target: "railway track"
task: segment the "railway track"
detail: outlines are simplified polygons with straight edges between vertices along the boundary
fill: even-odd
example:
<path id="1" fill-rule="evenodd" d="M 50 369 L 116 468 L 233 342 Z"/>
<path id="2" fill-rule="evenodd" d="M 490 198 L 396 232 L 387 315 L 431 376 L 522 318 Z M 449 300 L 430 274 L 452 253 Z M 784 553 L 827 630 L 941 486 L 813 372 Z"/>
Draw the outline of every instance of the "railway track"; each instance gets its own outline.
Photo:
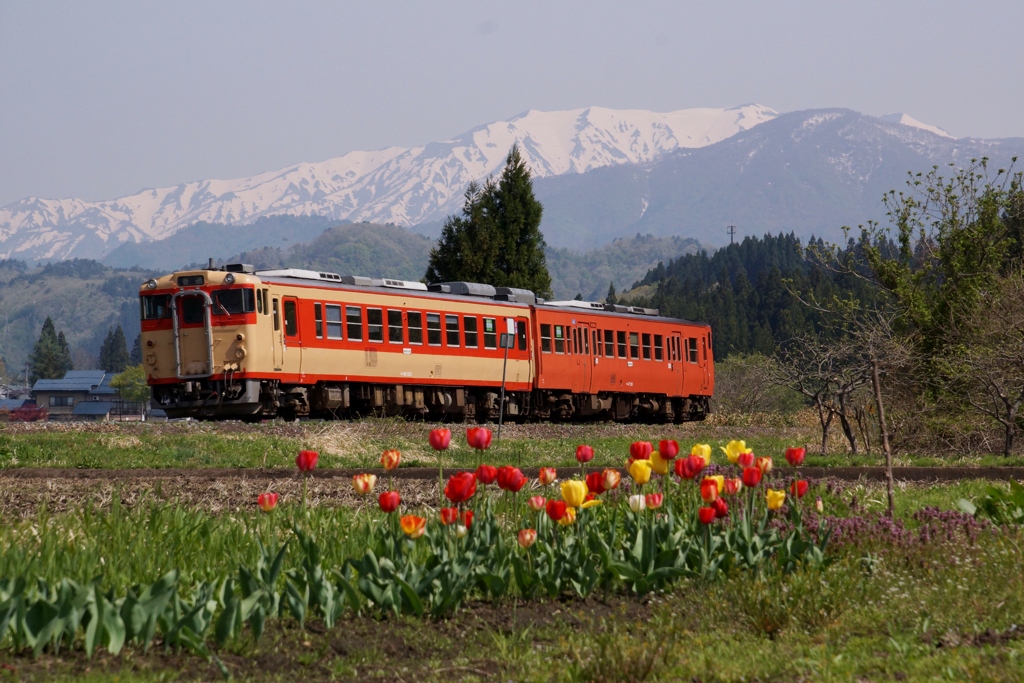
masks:
<path id="1" fill-rule="evenodd" d="M 0 468 L 0 479 L 29 480 L 60 480 L 103 481 L 160 480 L 187 479 L 193 481 L 215 481 L 221 479 L 277 480 L 302 477 L 297 471 L 289 468 L 227 468 L 99 469 L 48 468 Z M 971 479 L 1000 480 L 1024 480 L 1024 467 L 894 467 L 893 472 L 894 480 L 909 482 L 947 482 Z M 832 478 L 847 481 L 880 481 L 886 478 L 885 467 L 802 467 L 798 470 L 800 478 L 809 479 Z M 388 476 L 383 470 L 346 468 L 324 468 L 313 471 L 312 478 L 317 480 L 346 479 L 357 473 L 371 471 L 382 477 Z M 396 479 L 428 481 L 438 479 L 438 469 L 426 467 L 411 467 L 397 469 L 393 474 Z M 538 477 L 538 468 L 521 468 L 526 476 L 534 478 Z M 572 475 L 579 471 L 579 467 L 560 467 L 560 472 Z M 788 468 L 778 468 L 773 474 L 789 477 L 792 471 Z M 449 474 L 466 468 L 445 468 Z M 601 468 L 586 468 L 589 472 Z"/>

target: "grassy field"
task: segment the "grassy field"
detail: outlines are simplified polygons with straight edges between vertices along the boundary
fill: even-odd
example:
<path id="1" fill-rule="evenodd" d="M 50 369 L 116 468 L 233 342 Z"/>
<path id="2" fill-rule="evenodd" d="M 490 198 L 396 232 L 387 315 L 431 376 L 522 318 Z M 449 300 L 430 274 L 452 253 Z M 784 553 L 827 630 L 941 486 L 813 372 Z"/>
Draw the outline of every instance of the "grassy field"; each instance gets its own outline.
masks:
<path id="1" fill-rule="evenodd" d="M 368 419 L 355 422 L 270 422 L 254 425 L 235 423 L 147 423 L 0 425 L 0 467 L 129 468 L 290 467 L 299 448 L 311 448 L 321 452 L 321 467 L 375 467 L 382 450 L 396 448 L 403 452 L 403 466 L 436 466 L 436 455 L 427 445 L 427 434 L 434 425 L 394 419 Z M 807 466 L 856 466 L 883 464 L 881 453 L 851 456 L 838 438 L 831 441 L 829 455 L 817 455 L 818 432 L 806 418 L 798 421 L 741 425 L 690 424 L 673 425 L 600 424 L 596 425 L 558 424 L 505 425 L 501 441 L 496 439 L 486 457 L 490 463 L 524 466 L 574 466 L 575 447 L 582 442 L 594 446 L 596 456 L 592 466 L 621 466 L 628 454 L 629 443 L 639 440 L 677 439 L 686 451 L 694 443 L 711 443 L 717 463 L 725 460 L 718 448 L 733 439 L 743 439 L 759 455 L 770 455 L 780 462 L 786 447 L 808 445 Z M 997 455 L 955 456 L 920 453 L 896 453 L 894 465 L 941 466 L 985 466 L 1024 465 L 1023 457 L 1005 458 Z M 477 454 L 465 444 L 463 425 L 450 425 L 453 429 L 452 448 L 443 455 L 444 466 L 476 466 Z"/>

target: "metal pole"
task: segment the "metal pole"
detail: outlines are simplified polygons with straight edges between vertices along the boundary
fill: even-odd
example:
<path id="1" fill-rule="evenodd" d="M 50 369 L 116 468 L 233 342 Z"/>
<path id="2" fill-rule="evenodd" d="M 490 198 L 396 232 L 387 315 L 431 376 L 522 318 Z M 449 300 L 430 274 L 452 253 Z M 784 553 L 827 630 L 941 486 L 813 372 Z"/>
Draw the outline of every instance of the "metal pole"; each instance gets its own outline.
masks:
<path id="1" fill-rule="evenodd" d="M 500 396 L 499 419 L 497 434 L 497 437 L 500 441 L 503 421 L 505 394 L 506 373 L 508 352 L 508 346 L 506 343 L 504 351 L 503 372 Z"/>

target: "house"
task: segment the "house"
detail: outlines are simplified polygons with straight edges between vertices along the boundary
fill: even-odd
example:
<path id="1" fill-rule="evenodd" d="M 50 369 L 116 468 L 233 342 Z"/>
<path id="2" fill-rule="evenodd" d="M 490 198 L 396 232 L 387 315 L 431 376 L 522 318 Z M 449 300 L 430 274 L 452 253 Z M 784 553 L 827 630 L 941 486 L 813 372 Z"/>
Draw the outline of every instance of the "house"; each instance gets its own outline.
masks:
<path id="1" fill-rule="evenodd" d="M 113 375 L 100 370 L 91 371 L 68 371 L 62 379 L 38 379 L 32 389 L 36 403 L 47 408 L 50 420 L 104 420 L 109 419 L 110 413 L 121 414 L 121 403 L 118 391 L 109 385 Z"/>

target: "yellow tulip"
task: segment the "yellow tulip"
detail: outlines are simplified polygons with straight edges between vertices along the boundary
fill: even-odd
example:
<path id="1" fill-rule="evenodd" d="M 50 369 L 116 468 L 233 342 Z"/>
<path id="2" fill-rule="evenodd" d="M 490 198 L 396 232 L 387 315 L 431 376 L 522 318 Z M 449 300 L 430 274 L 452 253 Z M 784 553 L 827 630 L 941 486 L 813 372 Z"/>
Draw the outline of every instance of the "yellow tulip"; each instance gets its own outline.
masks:
<path id="1" fill-rule="evenodd" d="M 706 467 L 711 464 L 711 447 L 707 444 L 697 444 L 692 447 L 690 454 L 701 457 L 703 460 Z"/>
<path id="2" fill-rule="evenodd" d="M 586 501 L 581 505 L 581 509 L 585 509 L 596 506 L 600 505 L 604 502 L 596 498 L 591 500 Z"/>
<path id="3" fill-rule="evenodd" d="M 576 519 L 576 509 L 573 507 L 568 507 L 565 514 L 558 522 L 561 526 L 567 526 L 573 524 Z"/>
<path id="4" fill-rule="evenodd" d="M 730 463 L 735 464 L 740 454 L 750 451 L 746 446 L 745 441 L 741 440 L 732 440 L 727 445 L 727 446 L 721 449 L 726 455 Z"/>
<path id="5" fill-rule="evenodd" d="M 781 508 L 785 501 L 786 497 L 785 491 L 768 489 L 766 493 L 766 499 L 768 508 L 772 510 L 777 510 Z"/>
<path id="6" fill-rule="evenodd" d="M 568 480 L 561 483 L 561 491 L 563 499 L 570 508 L 580 507 L 584 502 L 588 492 L 587 486 L 585 482 L 577 480 Z"/>
<path id="7" fill-rule="evenodd" d="M 653 451 L 650 458 L 651 466 L 654 472 L 660 475 L 665 476 L 669 473 L 670 461 L 664 460 L 658 451 Z"/>
<path id="8" fill-rule="evenodd" d="M 634 460 L 629 467 L 629 473 L 636 483 L 640 485 L 648 483 L 651 477 L 652 471 L 652 465 L 650 460 Z"/>
<path id="9" fill-rule="evenodd" d="M 717 486 L 718 494 L 720 495 L 724 494 L 725 488 L 725 477 L 722 475 L 715 475 L 713 476 L 707 476 L 702 479 L 707 480 L 711 480 L 716 482 Z"/>

